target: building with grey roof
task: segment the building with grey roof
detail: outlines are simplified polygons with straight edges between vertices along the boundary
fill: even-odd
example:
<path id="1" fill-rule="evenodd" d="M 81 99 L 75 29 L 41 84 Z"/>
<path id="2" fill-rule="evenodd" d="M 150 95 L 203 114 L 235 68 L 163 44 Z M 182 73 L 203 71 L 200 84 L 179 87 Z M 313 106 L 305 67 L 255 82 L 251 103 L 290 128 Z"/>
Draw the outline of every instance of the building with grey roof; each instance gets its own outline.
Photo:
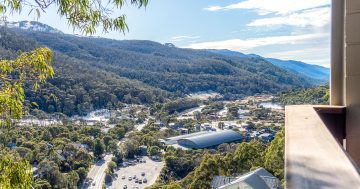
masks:
<path id="1" fill-rule="evenodd" d="M 279 189 L 281 188 L 281 184 L 280 180 L 264 169 L 263 168 L 259 168 L 254 171 L 248 173 L 238 177 L 235 180 L 231 177 L 221 177 L 217 176 L 213 178 L 212 185 L 211 184 L 212 189 Z M 222 180 L 224 184 L 222 186 L 221 184 Z"/>
<path id="2" fill-rule="evenodd" d="M 237 142 L 242 141 L 243 138 L 239 133 L 232 130 L 222 130 L 224 131 L 209 132 L 199 135 L 198 135 L 187 137 L 182 138 L 177 140 L 177 143 L 182 146 L 187 148 L 198 149 L 208 148 L 217 146 L 221 144 L 226 143 Z"/>
<path id="3" fill-rule="evenodd" d="M 211 187 L 212 189 L 216 189 L 220 187 L 230 183 L 237 179 L 236 177 L 220 176 L 215 176 L 212 181 L 211 183 Z"/>
<path id="4" fill-rule="evenodd" d="M 173 137 L 167 138 L 163 140 L 161 140 L 165 145 L 169 145 L 178 144 L 178 140 L 191 137 L 205 134 L 210 133 L 207 131 L 203 131 L 201 132 L 197 132 L 189 134 L 181 135 Z"/>

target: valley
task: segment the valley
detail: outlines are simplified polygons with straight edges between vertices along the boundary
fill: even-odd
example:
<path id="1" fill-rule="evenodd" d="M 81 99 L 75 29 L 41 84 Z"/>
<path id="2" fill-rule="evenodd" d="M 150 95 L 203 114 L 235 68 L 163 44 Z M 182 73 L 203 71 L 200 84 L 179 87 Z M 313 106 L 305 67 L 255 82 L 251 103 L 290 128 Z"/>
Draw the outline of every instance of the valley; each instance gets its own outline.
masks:
<path id="1" fill-rule="evenodd" d="M 73 127 L 88 132 L 93 136 L 100 136 L 111 139 L 107 143 L 103 138 L 105 146 L 102 153 L 96 156 L 101 158 L 90 163 L 89 169 L 82 188 L 101 188 L 103 185 L 110 189 L 114 188 L 133 187 L 144 188 L 153 184 L 166 181 L 159 179 L 164 170 L 166 155 L 170 148 L 193 151 L 193 149 L 181 147 L 177 143 L 173 145 L 161 142 L 171 137 L 182 136 L 204 132 L 219 132 L 230 130 L 240 133 L 243 137 L 243 142 L 249 142 L 253 140 L 258 140 L 266 144 L 271 142 L 284 123 L 284 112 L 282 107 L 274 101 L 274 97 L 270 95 L 263 95 L 249 96 L 241 100 L 225 101 L 215 98 L 203 98 L 208 96 L 215 97 L 212 93 L 203 93 L 196 98 L 192 95 L 178 101 L 185 103 L 195 99 L 197 107 L 186 109 L 180 112 L 168 113 L 167 104 L 156 107 L 152 106 L 127 104 L 122 109 L 114 110 L 99 110 L 91 112 L 85 116 L 64 117 L 60 119 L 50 116 L 45 120 L 33 117 L 31 125 L 28 118 L 21 119 L 18 127 L 23 128 L 41 129 L 45 131 L 63 127 Z M 84 139 L 80 139 L 78 143 L 70 144 L 81 147 L 88 155 L 95 155 L 96 149 L 89 148 L 90 143 Z M 140 184 L 128 179 L 129 176 L 136 175 L 141 178 L 140 172 L 146 172 L 147 183 Z M 71 161 L 66 148 L 59 153 L 65 162 Z M 202 149 L 203 152 L 221 149 L 218 147 L 212 147 L 207 149 Z M 41 165 L 33 164 L 38 170 L 42 170 Z M 119 136 L 119 128 L 125 128 Z M 45 174 L 37 171 L 34 174 Z M 115 163 L 116 168 L 109 165 Z M 56 145 L 50 140 L 50 145 Z M 142 163 L 142 158 L 147 163 Z M 231 145 L 239 145 L 238 142 Z"/>
<path id="2" fill-rule="evenodd" d="M 34 90 L 32 81 L 27 81 L 24 86 L 24 110 L 27 114 L 17 121 L 12 122 L 11 130 L 4 127 L 0 128 L 0 154 L 10 154 L 16 159 L 23 159 L 31 165 L 35 188 L 141 188 L 154 189 L 178 186 L 173 188 L 185 188 L 199 186 L 208 189 L 212 179 L 217 175 L 237 175 L 246 173 L 255 167 L 263 167 L 280 180 L 284 179 L 283 151 L 284 135 L 284 105 L 309 102 L 327 103 L 327 88 L 322 86 L 311 88 L 325 83 L 328 70 L 309 65 L 305 68 L 313 70 L 314 75 L 301 74 L 301 70 L 291 70 L 257 55 L 247 55 L 230 51 L 183 49 L 173 45 L 141 40 L 117 40 L 69 35 L 37 22 L 14 24 L 9 28 L 0 27 L 0 59 L 13 59 L 23 52 L 46 46 L 52 50 L 54 75 L 39 86 L 39 90 Z M 294 67 L 305 64 L 296 62 Z"/>

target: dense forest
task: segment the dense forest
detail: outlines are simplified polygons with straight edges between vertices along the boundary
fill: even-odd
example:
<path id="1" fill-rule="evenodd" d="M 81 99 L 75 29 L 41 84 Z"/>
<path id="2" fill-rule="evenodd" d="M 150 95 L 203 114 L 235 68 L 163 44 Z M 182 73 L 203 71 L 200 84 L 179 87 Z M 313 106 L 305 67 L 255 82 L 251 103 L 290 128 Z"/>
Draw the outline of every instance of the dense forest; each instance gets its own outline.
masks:
<path id="1" fill-rule="evenodd" d="M 322 86 L 310 88 L 300 89 L 295 89 L 288 91 L 279 93 L 277 96 L 277 101 L 284 105 L 288 105 L 309 104 L 318 104 L 322 105 L 329 104 L 329 87 L 327 84 L 326 86 Z"/>
<path id="2" fill-rule="evenodd" d="M 35 93 L 28 89 L 26 93 L 29 102 L 35 102 L 42 111 L 49 112 L 61 112 L 69 116 L 77 114 L 82 115 L 96 109 L 105 108 L 111 109 L 119 107 L 124 103 L 145 103 L 163 102 L 174 97 L 181 96 L 194 92 L 205 91 L 212 91 L 220 93 L 226 98 L 238 98 L 259 93 L 273 93 L 298 87 L 305 87 L 311 85 L 303 79 L 279 68 L 262 59 L 231 57 L 217 54 L 202 50 L 183 49 L 148 41 L 122 41 L 89 37 L 81 37 L 59 33 L 36 32 L 27 30 L 2 28 L 0 32 L 0 59 L 14 58 L 21 51 L 28 51 L 40 46 L 47 46 L 55 52 L 53 65 L 55 70 L 55 77 L 51 79 L 41 87 L 41 91 Z"/>
<path id="3" fill-rule="evenodd" d="M 164 100 L 172 96 L 169 92 L 146 85 L 141 82 L 121 77 L 113 73 L 98 69 L 87 62 L 59 53 L 55 52 L 54 57 L 53 64 L 55 71 L 55 76 L 42 85 L 40 91 L 35 92 L 29 87 L 25 87 L 28 104 L 34 101 L 41 110 L 51 113 L 56 112 L 61 112 L 69 116 L 77 114 L 81 115 L 93 110 L 105 108 L 114 109 L 122 106 L 122 103 L 130 103 L 139 104 L 143 103 L 164 102 Z M 3 29 L 0 32 L 0 59 L 13 59 L 21 52 L 29 51 L 41 45 L 35 42 Z M 27 86 L 31 86 L 29 82 Z"/>

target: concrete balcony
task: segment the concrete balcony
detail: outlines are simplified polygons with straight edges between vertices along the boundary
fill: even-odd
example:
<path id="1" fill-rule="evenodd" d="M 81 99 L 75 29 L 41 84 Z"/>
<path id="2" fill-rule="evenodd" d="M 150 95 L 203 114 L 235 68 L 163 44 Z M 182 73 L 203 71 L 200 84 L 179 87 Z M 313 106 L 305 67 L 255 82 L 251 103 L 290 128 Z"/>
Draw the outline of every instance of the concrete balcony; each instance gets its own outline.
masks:
<path id="1" fill-rule="evenodd" d="M 360 188 L 360 181 L 359 170 L 357 166 L 350 157 L 343 147 L 346 142 L 345 124 L 346 108 L 341 106 L 321 106 L 302 105 L 298 106 L 287 106 L 285 112 L 285 188 L 293 189 L 342 188 Z"/>

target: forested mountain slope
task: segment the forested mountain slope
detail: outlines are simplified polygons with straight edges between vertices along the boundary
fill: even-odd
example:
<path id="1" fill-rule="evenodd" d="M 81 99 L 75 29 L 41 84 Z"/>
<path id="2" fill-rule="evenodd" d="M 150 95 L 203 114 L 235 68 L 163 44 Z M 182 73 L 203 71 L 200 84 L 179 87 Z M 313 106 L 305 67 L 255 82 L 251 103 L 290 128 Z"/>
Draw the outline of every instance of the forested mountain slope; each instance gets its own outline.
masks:
<path id="1" fill-rule="evenodd" d="M 18 50 L 27 51 L 39 46 L 47 46 L 55 52 L 55 78 L 51 79 L 41 91 L 42 95 L 26 92 L 30 99 L 38 103 L 40 108 L 49 112 L 63 112 L 68 115 L 82 114 L 94 109 L 119 106 L 119 102 L 134 103 L 149 103 L 163 101 L 169 97 L 180 96 L 194 92 L 211 90 L 222 94 L 227 98 L 241 97 L 258 93 L 272 93 L 297 87 L 309 86 L 310 84 L 303 78 L 283 70 L 260 58 L 244 58 L 221 55 L 202 50 L 183 49 L 164 45 L 150 41 L 123 41 L 99 38 L 74 36 L 60 33 L 52 33 L 14 28 L 9 29 L 2 29 L 0 38 L 1 58 L 13 57 Z M 59 98 L 53 100 L 53 96 Z"/>
<path id="2" fill-rule="evenodd" d="M 28 86 L 26 89 L 26 94 L 28 102 L 36 102 L 42 110 L 50 113 L 55 112 L 61 112 L 67 115 L 84 114 L 96 109 L 109 108 L 109 109 L 116 108 L 122 105 L 122 102 L 127 103 L 143 103 L 164 102 L 165 99 L 173 95 L 165 91 L 145 85 L 139 81 L 131 80 L 97 68 L 85 61 L 70 57 L 61 53 L 55 52 L 53 64 L 55 70 L 55 74 L 54 78 L 50 79 L 42 86 L 40 91 L 34 92 Z M 12 59 L 16 57 L 20 51 L 26 52 L 31 50 L 40 45 L 34 41 L 28 39 L 0 28 L 0 59 Z"/>
<path id="3" fill-rule="evenodd" d="M 214 50 L 210 49 L 209 52 L 211 52 L 224 55 L 236 57 L 240 57 L 244 58 L 245 57 L 262 59 L 269 62 L 278 67 L 301 77 L 309 83 L 313 84 L 314 85 L 323 85 L 329 82 L 330 74 L 330 69 L 328 68 L 316 65 L 308 64 L 303 62 L 291 60 L 282 60 L 278 59 L 261 57 L 261 56 L 254 54 L 244 54 L 239 52 L 227 50 L 226 49 L 222 50 Z"/>

